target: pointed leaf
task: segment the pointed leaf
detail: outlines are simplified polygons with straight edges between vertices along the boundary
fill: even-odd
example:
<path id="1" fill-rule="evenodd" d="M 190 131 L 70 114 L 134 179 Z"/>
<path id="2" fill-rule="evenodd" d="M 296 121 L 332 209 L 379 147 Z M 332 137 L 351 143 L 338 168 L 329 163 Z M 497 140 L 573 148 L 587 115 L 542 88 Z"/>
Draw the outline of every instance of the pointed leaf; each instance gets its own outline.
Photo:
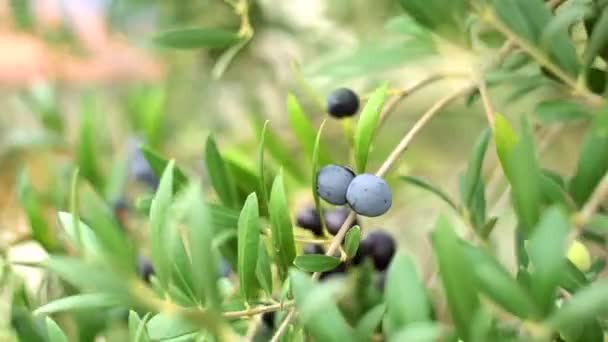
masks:
<path id="1" fill-rule="evenodd" d="M 146 323 L 148 315 L 144 316 L 144 318 L 140 319 L 137 313 L 131 310 L 129 313 L 128 323 L 129 333 L 129 342 L 150 342 L 146 329 Z"/>
<path id="2" fill-rule="evenodd" d="M 357 341 L 364 342 L 370 341 L 374 333 L 380 324 L 385 313 L 386 308 L 384 304 L 379 304 L 370 310 L 360 319 L 355 328 L 355 336 Z"/>
<path id="3" fill-rule="evenodd" d="M 380 117 L 380 114 L 385 101 L 388 89 L 388 84 L 384 84 L 373 92 L 363 108 L 361 112 L 354 137 L 355 159 L 358 172 L 364 172 L 366 168 L 369 152 Z"/>
<path id="4" fill-rule="evenodd" d="M 349 258 L 353 258 L 356 254 L 360 244 L 361 238 L 361 231 L 360 227 L 356 225 L 350 228 L 347 232 L 345 237 L 344 250 L 346 254 Z"/>
<path id="5" fill-rule="evenodd" d="M 247 199 L 240 214 L 238 225 L 238 264 L 239 284 L 243 297 L 249 302 L 255 299 L 258 294 L 258 284 L 256 275 L 257 257 L 258 259 L 260 236 L 260 227 L 258 203 L 256 194 L 252 193 Z"/>
<path id="6" fill-rule="evenodd" d="M 532 290 L 535 296 L 545 313 L 549 312 L 552 308 L 557 286 L 564 275 L 565 269 L 565 259 L 566 238 L 569 228 L 569 222 L 567 217 L 561 210 L 555 207 L 546 210 L 534 232 L 531 236 L 528 246 L 529 257 L 534 269 L 532 275 Z"/>
<path id="7" fill-rule="evenodd" d="M 282 172 L 280 172 L 275 179 L 271 191 L 269 205 L 269 212 L 271 224 L 272 239 L 274 254 L 274 258 L 278 268 L 280 278 L 284 280 L 287 276 L 287 270 L 292 265 L 296 254 L 292 222 L 289 213 L 289 208 L 285 191 Z"/>
<path id="8" fill-rule="evenodd" d="M 268 190 L 266 185 L 265 174 L 266 170 L 265 169 L 265 140 L 267 128 L 269 124 L 268 119 L 264 123 L 260 136 L 260 141 L 258 149 L 258 171 L 260 194 L 260 207 L 265 209 L 263 213 L 267 212 L 268 204 Z"/>
<path id="9" fill-rule="evenodd" d="M 156 152 L 146 146 L 140 146 L 140 150 L 149 164 L 151 168 L 157 177 L 161 177 L 169 162 L 168 160 L 162 157 Z M 183 171 L 178 168 L 174 166 L 173 186 L 174 192 L 178 192 L 187 184 L 188 180 L 186 176 Z"/>
<path id="10" fill-rule="evenodd" d="M 583 56 L 583 63 L 586 68 L 590 66 L 593 62 L 596 56 L 602 51 L 606 48 L 608 41 L 608 7 L 604 6 L 603 10 L 594 26 L 593 31 L 588 39 L 585 50 Z"/>
<path id="11" fill-rule="evenodd" d="M 103 250 L 96 238 L 95 235 L 89 226 L 80 221 L 78 225 L 78 229 L 80 233 L 82 245 L 81 249 L 86 257 L 103 258 Z M 58 218 L 60 223 L 67 235 L 69 240 L 75 245 L 77 245 L 77 233 L 74 224 L 74 218 L 72 214 L 65 212 L 58 212 Z"/>
<path id="12" fill-rule="evenodd" d="M 608 280 L 602 279 L 577 293 L 559 309 L 548 318 L 547 323 L 556 330 L 574 328 L 580 326 L 585 323 L 593 321 L 599 316 L 608 313 Z"/>
<path id="13" fill-rule="evenodd" d="M 41 200 L 30 183 L 27 172 L 24 170 L 18 175 L 17 186 L 18 195 L 20 203 L 24 210 L 27 218 L 33 239 L 38 242 L 44 247 L 46 251 L 54 251 L 57 243 L 54 238 L 51 228 L 46 221 L 43 210 Z"/>
<path id="14" fill-rule="evenodd" d="M 477 187 L 480 181 L 483 181 L 481 177 L 483 162 L 491 134 L 490 130 L 486 128 L 477 140 L 471 158 L 468 163 L 464 178 L 464 183 L 462 200 L 469 210 L 472 206 Z"/>
<path id="15" fill-rule="evenodd" d="M 171 262 L 170 258 L 172 253 L 170 246 L 167 246 L 167 241 L 171 241 L 170 236 L 171 233 L 168 225 L 169 215 L 169 209 L 173 200 L 173 168 L 174 164 L 171 160 L 162 175 L 159 186 L 152 202 L 150 213 L 150 249 L 152 262 L 155 270 L 155 274 L 164 290 L 168 290 L 171 272 Z"/>
<path id="16" fill-rule="evenodd" d="M 476 291 L 476 285 L 475 276 L 460 244 L 459 239 L 453 231 L 450 223 L 441 215 L 432 234 L 432 239 L 433 247 L 438 263 L 440 275 L 447 298 L 451 315 L 454 321 L 459 334 L 463 339 L 467 339 L 469 332 L 469 323 L 475 315 L 480 304 Z"/>
<path id="17" fill-rule="evenodd" d="M 238 207 L 239 203 L 238 202 L 236 188 L 232 176 L 227 169 L 213 137 L 211 135 L 207 138 L 205 157 L 205 162 L 209 178 L 212 186 L 223 204 L 228 207 Z"/>
<path id="18" fill-rule="evenodd" d="M 314 291 L 319 286 L 312 281 L 309 276 L 297 271 L 293 271 L 289 273 L 297 309 L 308 305 L 307 314 L 301 317 L 304 327 L 312 336 L 316 341 L 350 341 L 352 338 L 350 328 L 335 303 L 327 300 L 325 291 Z M 318 300 L 319 295 L 324 300 Z"/>
<path id="19" fill-rule="evenodd" d="M 50 317 L 46 317 L 46 324 L 48 336 L 49 338 L 49 342 L 68 342 L 68 340 L 65 334 L 62 330 Z"/>
<path id="20" fill-rule="evenodd" d="M 259 251 L 256 268 L 256 276 L 258 281 L 260 285 L 268 295 L 272 295 L 273 291 L 272 273 L 269 256 L 264 242 L 260 240 L 259 247 Z"/>
<path id="21" fill-rule="evenodd" d="M 388 271 L 384 293 L 386 309 L 386 319 L 391 321 L 390 327 L 401 327 L 409 325 L 413 323 L 430 321 L 431 317 L 431 307 L 422 281 L 419 276 L 414 263 L 410 257 L 402 253 L 398 253 L 393 259 Z"/>
<path id="22" fill-rule="evenodd" d="M 304 271 L 313 272 L 323 272 L 331 270 L 337 267 L 341 263 L 340 259 L 335 257 L 319 254 L 311 254 L 307 255 L 303 255 L 297 256 L 294 260 L 294 265 Z"/>
<path id="23" fill-rule="evenodd" d="M 121 305 L 120 299 L 110 294 L 92 293 L 94 294 L 83 294 L 65 297 L 58 299 L 38 308 L 33 312 L 37 315 L 50 314 L 58 312 L 85 309 L 98 309 L 114 307 Z"/>
<path id="24" fill-rule="evenodd" d="M 317 133 L 313 150 L 312 161 L 312 175 L 311 190 L 315 206 L 316 212 L 322 212 L 321 202 L 317 190 L 318 176 L 318 172 L 320 163 L 320 159 L 321 139 L 323 130 L 327 121 L 325 118 L 321 124 Z M 322 227 L 325 229 L 326 227 L 324 215 L 319 215 L 321 222 Z"/>
<path id="25" fill-rule="evenodd" d="M 287 99 L 287 105 L 288 117 L 291 128 L 300 144 L 304 150 L 305 154 L 312 160 L 315 143 L 316 133 L 308 116 L 307 116 L 297 98 L 291 93 L 289 93 Z M 325 151 L 322 149 L 318 151 L 320 160 L 324 165 L 329 160 Z"/>
<path id="26" fill-rule="evenodd" d="M 424 179 L 419 177 L 406 175 L 407 176 L 400 176 L 400 179 L 408 183 L 412 184 L 430 192 L 434 194 L 442 199 L 456 211 L 459 211 L 458 207 L 454 200 L 450 198 L 451 197 L 437 186 Z"/>
<path id="27" fill-rule="evenodd" d="M 512 150 L 518 139 L 512 127 L 505 117 L 498 113 L 497 112 L 495 119 L 493 134 L 494 134 L 494 142 L 496 147 L 496 151 L 502 166 L 503 172 L 505 173 L 506 177 L 510 179 L 509 162 Z"/>
<path id="28" fill-rule="evenodd" d="M 182 28 L 180 29 L 175 29 L 164 32 L 155 37 L 154 39 L 156 43 L 164 46 L 179 49 L 213 48 L 225 48 L 238 42 L 239 36 L 234 32 L 222 29 L 212 28 Z"/>

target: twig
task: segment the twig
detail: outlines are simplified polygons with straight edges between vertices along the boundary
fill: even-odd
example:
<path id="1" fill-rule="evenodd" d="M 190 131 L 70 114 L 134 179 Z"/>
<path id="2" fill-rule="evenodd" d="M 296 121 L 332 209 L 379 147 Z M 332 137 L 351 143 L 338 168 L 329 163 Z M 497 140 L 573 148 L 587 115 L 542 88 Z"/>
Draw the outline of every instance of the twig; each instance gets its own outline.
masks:
<path id="1" fill-rule="evenodd" d="M 287 329 L 295 314 L 295 310 L 292 308 L 287 315 L 277 330 L 275 334 L 270 341 L 271 342 L 278 342 L 287 330 Z"/>
<path id="2" fill-rule="evenodd" d="M 253 316 L 267 312 L 278 311 L 288 308 L 293 307 L 294 303 L 293 301 L 286 302 L 264 306 L 260 306 L 252 308 L 246 310 L 227 312 L 223 314 L 224 317 L 230 319 L 236 319 L 240 318 Z"/>
<path id="3" fill-rule="evenodd" d="M 495 128 L 494 127 L 495 117 L 495 112 L 491 103 L 488 92 L 485 80 L 481 75 L 478 80 L 478 88 L 488 123 L 491 129 Z"/>
<path id="4" fill-rule="evenodd" d="M 418 120 L 406 135 L 402 139 L 375 174 L 382 178 L 397 161 L 401 155 L 408 147 L 412 140 L 417 134 L 428 122 L 431 118 L 447 105 L 460 96 L 474 88 L 474 83 L 468 83 L 467 85 L 456 90 L 438 101 L 425 112 Z"/>
<path id="5" fill-rule="evenodd" d="M 599 207 L 601 203 L 608 195 L 608 171 L 602 178 L 590 197 L 581 210 L 575 215 L 574 220 L 576 226 L 581 228 L 588 222 Z"/>
<path id="6" fill-rule="evenodd" d="M 261 320 L 259 316 L 255 316 L 251 321 L 244 339 L 245 342 L 253 342 L 253 341 L 258 330 L 259 325 Z"/>

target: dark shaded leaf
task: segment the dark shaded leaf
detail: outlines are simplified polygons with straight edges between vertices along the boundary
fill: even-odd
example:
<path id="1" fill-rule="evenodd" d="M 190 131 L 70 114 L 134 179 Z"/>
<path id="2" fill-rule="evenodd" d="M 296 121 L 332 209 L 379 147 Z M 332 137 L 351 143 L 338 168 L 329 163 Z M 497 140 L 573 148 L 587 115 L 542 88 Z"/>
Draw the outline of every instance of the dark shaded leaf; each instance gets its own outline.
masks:
<path id="1" fill-rule="evenodd" d="M 140 150 L 142 153 L 157 177 L 161 177 L 169 161 L 161 156 L 156 152 L 146 146 L 140 146 Z M 187 184 L 188 180 L 184 173 L 178 167 L 174 167 L 173 186 L 174 191 L 177 192 L 179 191 Z"/>

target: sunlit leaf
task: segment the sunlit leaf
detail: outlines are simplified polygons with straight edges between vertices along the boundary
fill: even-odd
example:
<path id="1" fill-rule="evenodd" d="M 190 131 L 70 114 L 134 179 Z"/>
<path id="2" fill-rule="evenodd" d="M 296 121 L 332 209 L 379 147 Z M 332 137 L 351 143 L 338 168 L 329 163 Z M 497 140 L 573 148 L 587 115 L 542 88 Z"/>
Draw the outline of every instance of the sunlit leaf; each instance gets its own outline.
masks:
<path id="1" fill-rule="evenodd" d="M 238 227 L 238 263 L 239 285 L 243 296 L 247 301 L 251 301 L 257 297 L 258 291 L 258 283 L 256 275 L 257 260 L 259 251 L 260 235 L 260 227 L 258 203 L 256 194 L 252 193 L 247 199 L 243 207 L 239 218 Z"/>
<path id="2" fill-rule="evenodd" d="M 45 305 L 35 310 L 35 314 L 50 314 L 58 312 L 83 309 L 98 309 L 114 307 L 121 305 L 119 298 L 116 297 L 110 294 L 94 293 L 92 294 L 82 294 L 60 298 Z"/>
<path id="3" fill-rule="evenodd" d="M 152 203 L 150 211 L 150 249 L 152 262 L 155 268 L 155 274 L 163 288 L 167 291 L 171 273 L 171 256 L 172 252 L 170 246 L 166 242 L 170 241 L 169 216 L 169 209 L 173 200 L 173 172 L 174 162 L 170 161 L 162 175 L 158 189 Z"/>
<path id="4" fill-rule="evenodd" d="M 354 138 L 355 154 L 355 159 L 358 172 L 364 172 L 366 168 L 369 152 L 375 133 L 380 118 L 380 114 L 385 101 L 388 89 L 388 84 L 385 84 L 375 90 L 370 97 L 361 111 Z"/>

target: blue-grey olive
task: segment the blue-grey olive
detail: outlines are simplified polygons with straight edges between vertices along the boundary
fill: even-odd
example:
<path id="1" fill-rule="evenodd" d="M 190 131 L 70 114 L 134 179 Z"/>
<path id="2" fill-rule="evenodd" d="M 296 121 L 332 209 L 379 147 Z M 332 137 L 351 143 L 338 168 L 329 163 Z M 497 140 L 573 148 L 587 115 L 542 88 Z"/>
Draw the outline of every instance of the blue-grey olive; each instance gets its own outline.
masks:
<path id="1" fill-rule="evenodd" d="M 380 216 L 388 211 L 392 204 L 392 193 L 387 183 L 381 178 L 372 174 L 361 174 L 353 179 L 348 187 L 346 195 L 347 202 L 356 213 L 364 216 L 373 217 Z"/>
<path id="2" fill-rule="evenodd" d="M 329 203 L 336 205 L 342 205 L 346 204 L 346 192 L 349 185 L 355 176 L 354 172 L 348 168 L 343 166 L 330 164 L 320 169 L 317 174 L 317 192 L 319 196 Z"/>

